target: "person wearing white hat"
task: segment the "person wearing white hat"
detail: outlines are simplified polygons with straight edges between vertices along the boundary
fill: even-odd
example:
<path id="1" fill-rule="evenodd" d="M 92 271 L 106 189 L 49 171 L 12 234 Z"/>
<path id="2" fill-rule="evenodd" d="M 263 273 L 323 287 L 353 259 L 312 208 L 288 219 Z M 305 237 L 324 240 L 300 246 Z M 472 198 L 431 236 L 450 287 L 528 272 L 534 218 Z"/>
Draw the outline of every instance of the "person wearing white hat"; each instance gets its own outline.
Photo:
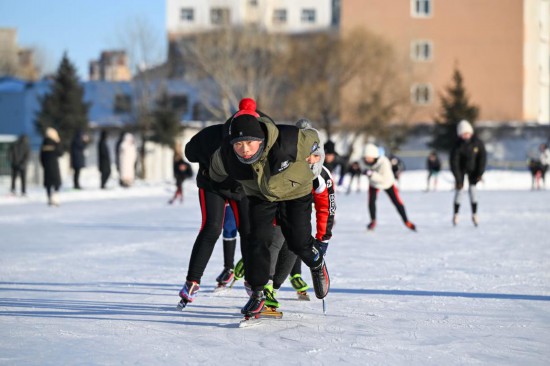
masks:
<path id="1" fill-rule="evenodd" d="M 406 226 L 411 230 L 416 231 L 416 226 L 408 220 L 403 202 L 400 197 L 399 192 L 395 183 L 395 179 L 390 160 L 385 156 L 380 154 L 379 148 L 372 143 L 368 143 L 365 148 L 365 154 L 364 161 L 367 167 L 366 174 L 369 179 L 369 193 L 368 198 L 371 221 L 367 226 L 368 230 L 374 230 L 376 223 L 376 201 L 379 189 L 382 189 L 387 193 Z"/>
<path id="2" fill-rule="evenodd" d="M 486 165 L 486 152 L 484 144 L 474 133 L 474 129 L 468 121 L 462 120 L 457 126 L 457 134 L 459 138 L 457 142 L 451 151 L 450 156 L 450 167 L 455 179 L 455 190 L 453 220 L 452 221 L 455 227 L 458 223 L 458 217 L 461 201 L 461 195 L 464 184 L 465 175 L 468 175 L 469 188 L 469 192 L 472 214 L 472 221 L 476 227 L 479 222 L 477 212 L 478 206 L 476 184 L 481 181 Z"/>

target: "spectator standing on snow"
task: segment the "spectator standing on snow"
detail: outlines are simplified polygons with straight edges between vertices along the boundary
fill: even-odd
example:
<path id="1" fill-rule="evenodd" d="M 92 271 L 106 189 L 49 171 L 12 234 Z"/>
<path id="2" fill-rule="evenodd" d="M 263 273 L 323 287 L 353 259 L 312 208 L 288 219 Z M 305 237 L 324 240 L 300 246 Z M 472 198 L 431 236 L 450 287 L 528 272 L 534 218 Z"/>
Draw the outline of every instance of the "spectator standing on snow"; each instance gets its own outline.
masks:
<path id="1" fill-rule="evenodd" d="M 134 183 L 135 177 L 135 166 L 137 159 L 137 150 L 135 142 L 134 137 L 130 132 L 126 132 L 120 145 L 119 152 L 120 178 L 121 185 L 124 187 L 130 187 Z"/>
<path id="2" fill-rule="evenodd" d="M 10 146 L 8 153 L 8 160 L 10 161 L 11 169 L 11 193 L 15 195 L 16 193 L 16 182 L 18 176 L 21 181 L 21 195 L 26 196 L 26 172 L 28 160 L 31 152 L 27 136 L 23 134 L 12 144 Z"/>
<path id="3" fill-rule="evenodd" d="M 458 221 L 462 192 L 464 185 L 465 176 L 468 176 L 470 204 L 471 202 L 472 221 L 476 227 L 479 222 L 477 213 L 478 205 L 476 184 L 482 179 L 486 166 L 486 152 L 484 144 L 474 133 L 472 125 L 467 120 L 462 120 L 457 126 L 457 134 L 459 138 L 452 150 L 450 154 L 450 168 L 455 179 L 455 195 L 454 202 L 453 225 L 457 225 Z"/>
<path id="4" fill-rule="evenodd" d="M 433 176 L 433 191 L 437 190 L 438 176 L 441 169 L 441 163 L 436 151 L 435 150 L 430 152 L 426 160 L 426 166 L 428 173 L 427 182 L 427 186 L 426 191 L 430 191 L 430 181 Z"/>
<path id="5" fill-rule="evenodd" d="M 371 221 L 367 226 L 367 230 L 374 230 L 377 224 L 376 217 L 376 201 L 379 190 L 385 191 L 396 208 L 400 216 L 407 228 L 416 232 L 416 226 L 408 220 L 403 201 L 401 200 L 398 189 L 395 183 L 395 178 L 390 161 L 386 156 L 380 154 L 379 148 L 371 143 L 367 143 L 365 150 L 365 156 L 364 161 L 367 167 L 366 174 L 369 180 L 368 204 Z"/>
<path id="6" fill-rule="evenodd" d="M 539 159 L 541 164 L 542 171 L 541 172 L 541 178 L 543 182 L 543 187 L 545 187 L 545 176 L 549 168 L 550 162 L 550 149 L 548 145 L 543 143 L 539 147 L 540 155 Z"/>
<path id="7" fill-rule="evenodd" d="M 43 179 L 48 199 L 48 205 L 53 206 L 59 206 L 58 192 L 61 185 L 61 177 L 58 159 L 63 153 L 58 132 L 54 128 L 48 127 L 45 132 L 44 140 L 43 141 L 40 152 L 40 159 L 44 172 Z"/>
<path id="8" fill-rule="evenodd" d="M 88 137 L 79 128 L 75 133 L 71 142 L 70 151 L 71 169 L 72 167 L 74 175 L 73 178 L 73 184 L 74 189 L 81 189 L 80 182 L 80 172 L 83 167 L 85 167 L 85 161 L 84 150 L 86 146 L 88 141 Z"/>
<path id="9" fill-rule="evenodd" d="M 100 184 L 101 189 L 106 189 L 106 184 L 111 173 L 111 159 L 109 150 L 107 144 L 107 131 L 102 130 L 100 136 L 97 149 L 98 151 L 98 167 L 101 175 L 101 179 Z"/>

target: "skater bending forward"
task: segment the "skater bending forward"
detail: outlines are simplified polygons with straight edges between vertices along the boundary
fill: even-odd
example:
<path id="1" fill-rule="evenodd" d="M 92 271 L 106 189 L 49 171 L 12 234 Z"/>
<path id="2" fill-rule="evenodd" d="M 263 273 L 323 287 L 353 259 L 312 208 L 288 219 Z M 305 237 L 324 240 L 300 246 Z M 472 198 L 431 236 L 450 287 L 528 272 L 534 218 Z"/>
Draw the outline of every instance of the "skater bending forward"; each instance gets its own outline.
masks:
<path id="1" fill-rule="evenodd" d="M 483 143 L 475 134 L 472 126 L 467 120 L 462 120 L 457 126 L 457 134 L 459 138 L 457 142 L 451 151 L 450 156 L 450 167 L 455 179 L 455 195 L 454 202 L 453 225 L 457 226 L 465 175 L 467 175 L 469 186 L 468 190 L 470 199 L 473 225 L 478 226 L 478 220 L 477 211 L 478 205 L 476 184 L 481 180 L 485 170 L 486 164 L 486 151 Z"/>
<path id="2" fill-rule="evenodd" d="M 366 174 L 369 180 L 368 204 L 371 221 L 367 226 L 367 230 L 374 230 L 376 223 L 376 201 L 379 189 L 384 190 L 387 194 L 396 208 L 400 216 L 407 228 L 416 231 L 416 226 L 408 220 L 403 201 L 401 200 L 397 186 L 395 184 L 395 177 L 392 168 L 391 163 L 388 158 L 384 156 L 380 156 L 379 150 L 376 145 L 369 143 L 366 147 L 365 157 L 364 161 L 367 167 Z"/>
<path id="3" fill-rule="evenodd" d="M 269 281 L 271 257 L 269 248 L 272 238 L 274 220 L 277 213 L 282 231 L 290 250 L 300 257 L 311 270 L 316 296 L 321 299 L 327 295 L 329 290 L 329 277 L 320 247 L 311 233 L 312 193 L 312 182 L 315 176 L 309 165 L 320 161 L 321 157 L 313 154 L 319 147 L 319 137 L 314 129 L 302 129 L 288 125 L 277 125 L 266 115 L 257 117 L 244 113 L 232 119 L 229 128 L 229 135 L 212 157 L 210 168 L 210 177 L 215 181 L 224 181 L 228 176 L 241 183 L 249 200 L 250 233 L 248 237 L 247 252 L 244 256 L 245 278 L 252 290 L 252 295 L 241 311 L 246 316 L 253 316 L 261 312 L 265 302 L 264 287 Z"/>

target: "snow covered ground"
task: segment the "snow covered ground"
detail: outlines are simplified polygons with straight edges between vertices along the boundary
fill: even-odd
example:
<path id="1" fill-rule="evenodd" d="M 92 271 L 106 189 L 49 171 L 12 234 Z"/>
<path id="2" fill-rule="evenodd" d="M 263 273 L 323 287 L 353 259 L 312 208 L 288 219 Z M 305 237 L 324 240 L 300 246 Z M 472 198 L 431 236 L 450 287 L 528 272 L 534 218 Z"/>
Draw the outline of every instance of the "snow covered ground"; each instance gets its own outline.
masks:
<path id="1" fill-rule="evenodd" d="M 287 283 L 279 294 L 285 318 L 247 329 L 236 328 L 247 296 L 240 282 L 232 292 L 213 294 L 214 279 L 222 269 L 222 249 L 219 243 L 203 278 L 200 296 L 182 312 L 176 311 L 177 293 L 184 280 L 190 252 L 199 226 L 200 214 L 193 181 L 187 182 L 184 205 L 166 205 L 173 188 L 165 185 L 140 186 L 125 190 L 117 188 L 104 192 L 90 188 L 83 191 L 62 191 L 60 208 L 47 208 L 42 188 L 32 188 L 27 199 L 0 196 L 0 361 L 1 365 L 120 364 L 160 365 L 249 364 L 274 365 L 314 364 L 467 365 L 550 365 L 550 191 L 531 191 L 527 173 L 488 172 L 479 193 L 481 226 L 474 228 L 469 219 L 469 205 L 465 205 L 458 228 L 451 226 L 452 191 L 450 177 L 442 174 L 439 192 L 423 193 L 425 172 L 405 172 L 402 197 L 411 220 L 419 226 L 416 234 L 405 229 L 386 196 L 379 195 L 379 224 L 375 232 L 365 232 L 368 217 L 365 192 L 337 195 L 337 222 L 326 260 L 332 281 L 327 315 L 323 315 L 321 301 L 299 302 Z"/>

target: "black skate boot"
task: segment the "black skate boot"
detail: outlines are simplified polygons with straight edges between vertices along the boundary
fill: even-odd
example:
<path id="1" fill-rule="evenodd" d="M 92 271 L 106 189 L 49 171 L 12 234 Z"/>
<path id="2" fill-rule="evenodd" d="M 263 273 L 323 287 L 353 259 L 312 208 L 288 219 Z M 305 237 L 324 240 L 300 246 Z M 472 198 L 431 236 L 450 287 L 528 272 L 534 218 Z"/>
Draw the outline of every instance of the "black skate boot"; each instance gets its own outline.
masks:
<path id="1" fill-rule="evenodd" d="M 314 268 L 310 268 L 311 272 L 314 290 L 315 294 L 318 299 L 322 299 L 327 296 L 330 286 L 330 280 L 327 268 L 324 259 L 321 264 Z"/>
<path id="2" fill-rule="evenodd" d="M 265 300 L 264 292 L 260 290 L 261 291 L 254 291 L 245 305 L 241 310 L 241 313 L 247 317 L 254 317 L 258 315 L 262 310 L 264 308 Z"/>
<path id="3" fill-rule="evenodd" d="M 227 285 L 231 283 L 234 278 L 234 273 L 232 268 L 224 268 L 222 272 L 220 274 L 216 279 L 217 283 L 217 287 L 218 289 L 222 289 L 226 287 Z"/>

